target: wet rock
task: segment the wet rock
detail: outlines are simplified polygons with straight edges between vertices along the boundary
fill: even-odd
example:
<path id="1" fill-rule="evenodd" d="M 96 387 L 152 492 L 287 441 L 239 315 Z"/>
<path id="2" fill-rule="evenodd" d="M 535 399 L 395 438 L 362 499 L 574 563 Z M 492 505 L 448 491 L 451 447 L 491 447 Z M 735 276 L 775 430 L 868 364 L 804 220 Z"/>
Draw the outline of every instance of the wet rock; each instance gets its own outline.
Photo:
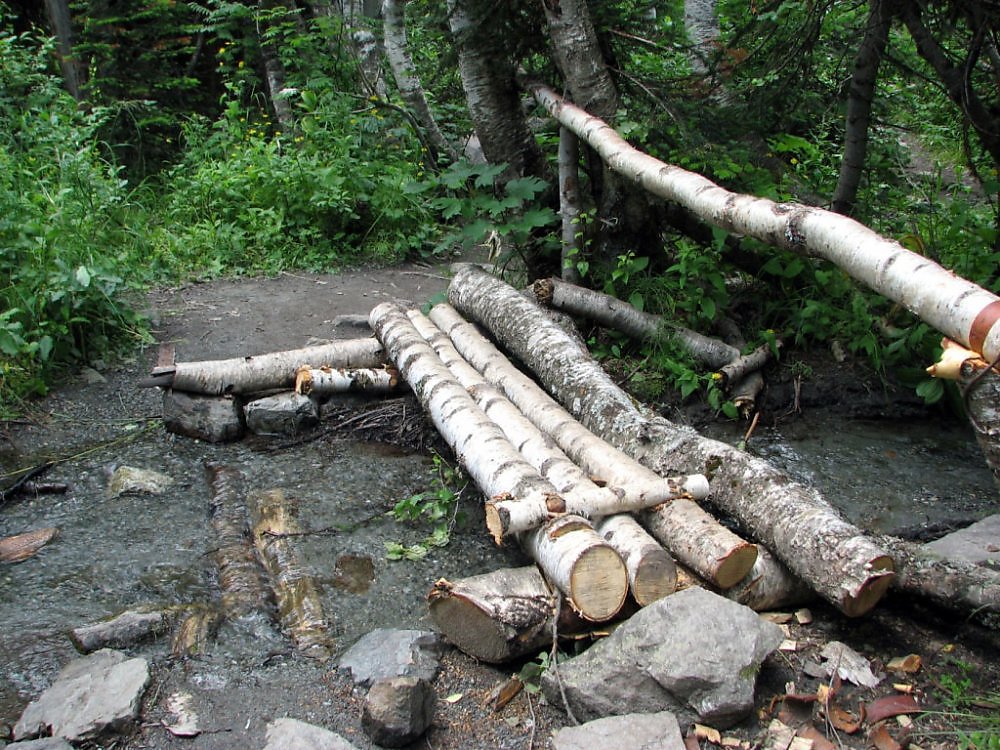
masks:
<path id="1" fill-rule="evenodd" d="M 13 743 L 5 746 L 17 750 L 73 750 L 73 746 L 65 740 L 61 738 L 48 737 L 44 738 Z"/>
<path id="2" fill-rule="evenodd" d="M 294 392 L 289 392 L 257 399 L 246 404 L 244 411 L 247 428 L 252 432 L 259 435 L 294 435 L 318 424 L 319 420 L 319 409 L 316 403 L 308 397 Z"/>
<path id="3" fill-rule="evenodd" d="M 1000 514 L 995 514 L 925 545 L 925 548 L 946 559 L 1000 568 Z"/>
<path id="4" fill-rule="evenodd" d="M 630 714 L 599 719 L 577 726 L 560 729 L 553 733 L 551 741 L 553 750 L 593 750 L 596 746 L 603 750 L 686 750 L 677 719 L 673 713 L 665 711 L 651 714 Z"/>
<path id="5" fill-rule="evenodd" d="M 338 667 L 342 670 L 350 670 L 354 682 L 363 686 L 368 686 L 380 679 L 403 676 L 420 678 L 430 681 L 434 679 L 439 667 L 444 644 L 435 632 L 415 630 L 377 629 L 365 635 L 342 655 Z"/>
<path id="6" fill-rule="evenodd" d="M 124 495 L 149 494 L 158 495 L 163 493 L 174 484 L 173 478 L 161 473 L 151 470 L 127 466 L 119 466 L 113 469 L 108 483 L 107 492 L 108 497 L 115 498 Z"/>
<path id="7" fill-rule="evenodd" d="M 281 718 L 268 723 L 266 731 L 266 744 L 263 750 L 356 750 L 355 746 L 336 733 L 326 729 L 293 718 Z"/>
<path id="8" fill-rule="evenodd" d="M 229 442 L 240 439 L 245 434 L 245 426 L 242 409 L 238 401 L 229 397 L 206 396 L 171 390 L 165 390 L 163 398 L 163 416 L 165 428 L 169 432 L 213 443 Z"/>
<path id="9" fill-rule="evenodd" d="M 780 627 L 762 620 L 752 610 L 696 586 L 664 598 L 644 608 L 606 638 L 575 659 L 559 663 L 559 672 L 569 705 L 581 721 L 619 714 L 624 710 L 643 713 L 674 711 L 683 724 L 699 721 L 721 728 L 731 726 L 752 711 L 755 681 L 761 662 L 779 645 L 783 637 Z M 543 675 L 542 686 L 548 700 L 555 706 L 563 705 L 558 683 L 550 670 Z"/>
<path id="10" fill-rule="evenodd" d="M 91 739 L 107 731 L 120 731 L 127 728 L 138 716 L 141 697 L 150 679 L 148 664 L 145 659 L 137 658 L 128 659 L 120 652 L 103 649 L 88 656 L 72 661 L 64 667 L 53 684 L 41 696 L 26 707 L 14 729 L 14 739 L 34 738 L 44 734 L 76 741 Z"/>
<path id="11" fill-rule="evenodd" d="M 427 680 L 415 677 L 393 677 L 376 681 L 369 690 L 362 713 L 362 728 L 373 742 L 384 747 L 402 747 L 415 741 L 426 731 L 432 721 L 435 698 L 432 687 Z"/>

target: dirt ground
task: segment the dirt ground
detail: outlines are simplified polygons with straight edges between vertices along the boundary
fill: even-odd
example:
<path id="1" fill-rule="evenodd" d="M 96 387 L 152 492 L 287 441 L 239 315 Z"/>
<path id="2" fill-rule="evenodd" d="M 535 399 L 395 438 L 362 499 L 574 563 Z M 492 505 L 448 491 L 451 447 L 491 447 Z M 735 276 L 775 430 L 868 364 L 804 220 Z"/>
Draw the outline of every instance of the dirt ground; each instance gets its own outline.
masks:
<path id="1" fill-rule="evenodd" d="M 334 322 L 346 316 L 365 316 L 374 305 L 391 298 L 422 306 L 447 287 L 447 269 L 407 266 L 397 268 L 354 271 L 335 275 L 283 274 L 275 278 L 224 280 L 156 291 L 148 297 L 156 343 L 173 343 L 178 360 L 218 359 L 293 348 L 346 335 L 332 332 Z M 993 622 L 941 612 L 922 604 L 890 597 L 871 616 L 849 621 L 821 602 L 812 607 L 810 623 L 787 622 L 789 646 L 769 658 L 760 674 L 756 715 L 727 734 L 754 745 L 767 739 L 765 728 L 780 708 L 773 700 L 786 693 L 813 694 L 827 681 L 806 675 L 826 641 L 842 640 L 870 659 L 878 672 L 893 658 L 918 653 L 923 665 L 915 674 L 892 674 L 871 692 L 845 684 L 833 702 L 857 717 L 860 702 L 895 693 L 893 683 L 907 686 L 924 706 L 936 706 L 959 685 L 963 696 L 983 696 L 1000 688 L 1000 643 Z M 361 695 L 332 667 L 317 680 L 314 672 L 279 671 L 272 660 L 249 671 L 244 682 L 233 682 L 230 697 L 216 700 L 210 722 L 214 730 L 190 741 L 173 738 L 162 728 L 162 697 L 184 678 L 186 666 L 161 658 L 154 663 L 154 684 L 146 699 L 142 726 L 135 735 L 111 739 L 104 747 L 133 748 L 244 748 L 255 702 L 273 716 L 289 715 L 336 729 L 360 748 L 372 747 L 359 728 Z M 157 393 L 134 386 L 156 361 L 156 345 L 141 350 L 133 359 L 88 370 L 35 406 L 24 419 L 1 426 L 0 458 L 9 469 L 25 456 L 65 455 L 120 435 L 123 425 L 156 418 L 159 406 Z M 439 699 L 433 728 L 414 748 L 453 750 L 460 748 L 546 748 L 553 729 L 566 724 L 565 713 L 524 692 L 499 712 L 491 709 L 489 697 L 520 665 L 496 669 L 451 651 L 435 684 Z M 925 749 L 958 746 L 952 715 L 920 718 L 912 729 L 891 718 L 889 732 L 904 743 L 908 737 Z M 871 726 L 863 723 L 853 734 L 824 720 L 817 724 L 837 746 L 859 748 L 869 746 Z M 17 716 L 0 715 L 9 726 Z M 854 387 L 843 381 L 836 388 Z M 700 746 L 715 747 L 707 739 Z M 929 730 L 945 732 L 931 737 Z"/>

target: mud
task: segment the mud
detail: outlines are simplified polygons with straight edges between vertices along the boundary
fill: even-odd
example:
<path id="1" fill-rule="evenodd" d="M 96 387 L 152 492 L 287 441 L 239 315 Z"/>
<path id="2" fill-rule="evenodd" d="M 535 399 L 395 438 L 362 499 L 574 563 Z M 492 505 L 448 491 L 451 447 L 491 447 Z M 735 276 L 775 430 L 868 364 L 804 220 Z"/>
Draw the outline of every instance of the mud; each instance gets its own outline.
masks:
<path id="1" fill-rule="evenodd" d="M 349 431 L 333 429 L 353 407 L 331 410 L 320 429 L 299 439 L 252 438 L 220 447 L 168 435 L 159 426 L 160 393 L 135 386 L 156 361 L 156 346 L 148 346 L 126 361 L 96 364 L 59 388 L 0 433 L 1 472 L 54 460 L 44 479 L 69 483 L 69 493 L 22 498 L 0 511 L 0 537 L 47 525 L 61 528 L 57 539 L 29 560 L 0 567 L 0 722 L 9 726 L 75 653 L 65 631 L 141 604 L 168 605 L 210 600 L 216 595 L 205 461 L 219 462 L 240 469 L 249 488 L 279 487 L 297 499 L 306 533 L 295 546 L 319 580 L 338 654 L 374 627 L 429 628 L 424 597 L 437 577 L 456 578 L 524 561 L 515 549 L 498 549 L 488 540 L 474 491 L 467 494 L 450 544 L 415 562 L 388 562 L 384 543 L 420 541 L 430 529 L 398 524 L 386 515 L 397 500 L 432 487 L 432 467 L 427 452 L 359 440 Z M 852 519 L 871 528 L 889 529 L 935 516 L 980 517 L 995 508 L 995 492 L 967 431 L 901 396 L 895 399 L 841 370 L 823 396 L 817 382 L 799 389 L 798 414 L 788 373 L 776 373 L 769 419 L 750 444 L 801 478 L 829 486 L 850 485 Z M 154 676 L 138 731 L 107 744 L 118 748 L 189 748 L 209 750 L 262 746 L 265 723 L 286 715 L 336 730 L 362 749 L 372 746 L 360 731 L 361 696 L 330 662 L 321 663 L 297 654 L 273 624 L 261 617 L 224 624 L 208 654 L 192 659 L 172 659 L 166 640 L 137 645 L 132 651 L 151 660 Z M 286 274 L 270 279 L 226 280 L 156 291 L 147 300 L 157 343 L 172 342 L 178 360 L 218 359 L 292 348 L 365 333 L 363 324 L 342 323 L 391 298 L 423 306 L 448 285 L 445 269 L 409 266 L 329 275 Z M 800 670 L 829 639 L 842 639 L 878 663 L 914 651 L 924 656 L 924 671 L 909 681 L 931 702 L 954 678 L 968 679 L 973 694 L 997 688 L 996 635 L 976 619 L 960 619 L 913 602 L 891 599 L 862 621 L 848 621 L 821 603 L 813 607 L 814 623 L 789 628 L 800 649 L 772 656 L 760 677 L 760 710 L 792 680 L 799 691 L 814 688 Z M 552 729 L 567 722 L 564 714 L 525 692 L 498 713 L 489 708 L 489 694 L 520 667 L 491 668 L 450 651 L 435 686 L 439 699 L 434 727 L 414 748 L 544 748 Z M 109 498 L 105 491 L 108 468 L 122 463 L 164 472 L 176 481 L 165 495 Z M 178 740 L 164 728 L 166 698 L 178 689 L 191 693 L 204 731 L 196 739 Z M 735 443 L 743 430 L 711 421 L 703 412 L 691 408 L 673 413 Z M 754 718 L 733 733 L 748 739 L 758 738 L 763 724 Z M 862 747 L 865 737 L 842 735 L 843 746 Z M 878 418 L 874 434 L 857 420 Z M 388 437 L 375 421 L 368 437 Z M 875 475 L 883 478 L 873 491 L 864 482 Z M 866 409 L 860 394 L 876 394 Z M 918 434 L 914 424 L 935 428 Z M 909 422 L 883 420 L 905 415 Z"/>

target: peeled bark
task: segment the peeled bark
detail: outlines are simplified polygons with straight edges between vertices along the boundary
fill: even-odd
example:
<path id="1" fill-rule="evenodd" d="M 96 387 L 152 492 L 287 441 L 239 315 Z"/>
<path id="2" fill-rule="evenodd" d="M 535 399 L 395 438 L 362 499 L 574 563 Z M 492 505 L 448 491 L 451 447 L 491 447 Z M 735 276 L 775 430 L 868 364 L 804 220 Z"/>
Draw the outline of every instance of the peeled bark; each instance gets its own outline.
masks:
<path id="1" fill-rule="evenodd" d="M 333 639 L 329 632 L 317 586 L 312 576 L 306 573 L 288 536 L 300 533 L 301 529 L 297 521 L 295 505 L 278 490 L 251 493 L 250 498 L 254 543 L 268 573 L 277 604 L 280 625 L 298 650 L 307 656 L 321 660 L 329 659 L 333 650 Z"/>
<path id="2" fill-rule="evenodd" d="M 0 538 L 0 562 L 9 563 L 20 562 L 32 556 L 57 536 L 59 530 L 55 527 L 46 527 L 3 538 Z"/>
<path id="3" fill-rule="evenodd" d="M 489 342 L 449 305 L 438 305 L 431 310 L 431 318 L 449 337 L 462 355 L 491 383 L 498 388 L 544 433 L 554 438 L 566 455 L 592 476 L 610 485 L 641 481 L 655 481 L 662 478 L 620 451 L 615 450 L 588 430 L 525 375 L 519 371 Z M 646 516 L 668 516 L 670 520 L 655 524 L 658 540 L 676 557 L 708 580 L 719 585 L 735 583 L 746 575 L 752 566 L 757 549 L 721 525 L 690 500 L 678 499 L 644 514 L 644 522 L 648 523 Z M 540 309 L 521 298 L 524 303 L 543 316 Z"/>
<path id="4" fill-rule="evenodd" d="M 397 390 L 400 384 L 399 373 L 393 368 L 365 369 L 353 369 L 325 367 L 321 368 L 303 367 L 297 370 L 295 377 L 294 391 L 301 395 L 320 397 L 347 392 L 359 392 L 384 394 Z"/>
<path id="5" fill-rule="evenodd" d="M 1000 297 L 957 276 L 928 259 L 906 249 L 852 219 L 822 209 L 793 204 L 779 204 L 763 198 L 732 193 L 700 175 L 660 161 L 633 148 L 606 123 L 567 102 L 550 89 L 539 85 L 532 87 L 536 97 L 562 125 L 569 127 L 593 147 L 613 170 L 629 178 L 656 196 L 679 203 L 698 217 L 731 232 L 753 237 L 776 247 L 813 255 L 828 260 L 878 293 L 902 305 L 943 334 L 966 345 L 990 362 L 1000 354 Z"/>
<path id="6" fill-rule="evenodd" d="M 371 311 L 370 322 L 391 357 L 446 441 L 482 491 L 489 496 L 558 498 L 557 489 L 521 456 L 496 424 L 488 418 L 435 354 L 400 307 L 391 303 L 383 303 Z M 534 557 L 546 575 L 570 600 L 573 607 L 589 620 L 608 619 L 618 610 L 608 613 L 616 600 L 618 609 L 624 601 L 628 585 L 624 564 L 613 550 L 600 540 L 589 521 L 579 516 L 565 515 L 521 536 L 521 543 Z"/>
<path id="7" fill-rule="evenodd" d="M 381 344 L 374 338 L 339 340 L 323 345 L 286 351 L 221 360 L 197 362 L 182 362 L 154 367 L 150 377 L 143 385 L 169 387 L 181 391 L 210 395 L 248 394 L 274 389 L 290 390 L 294 385 L 297 370 L 305 365 L 317 368 L 325 366 L 335 368 L 377 368 L 385 362 Z"/>
<path id="8" fill-rule="evenodd" d="M 640 412 L 632 401 L 610 379 L 586 351 L 515 290 L 476 267 L 465 265 L 457 270 L 449 289 L 449 300 L 505 344 L 586 427 L 658 474 L 705 473 L 713 487 L 712 503 L 731 514 L 817 592 L 850 616 L 861 615 L 873 608 L 893 580 L 893 562 L 884 549 L 839 516 L 817 491 L 795 482 L 763 460 L 748 455 L 718 441 L 702 438 L 695 431 Z"/>

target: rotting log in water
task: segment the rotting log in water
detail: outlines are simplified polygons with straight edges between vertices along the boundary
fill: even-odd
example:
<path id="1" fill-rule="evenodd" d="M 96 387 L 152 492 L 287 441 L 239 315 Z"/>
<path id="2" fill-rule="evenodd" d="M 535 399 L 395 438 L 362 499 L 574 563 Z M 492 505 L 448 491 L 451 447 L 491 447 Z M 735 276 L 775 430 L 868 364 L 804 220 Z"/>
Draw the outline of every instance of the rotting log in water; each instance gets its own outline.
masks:
<path id="1" fill-rule="evenodd" d="M 376 368 L 385 363 L 382 348 L 375 338 L 360 338 L 337 341 L 322 345 L 286 351 L 221 360 L 157 364 L 149 377 L 140 382 L 140 386 L 172 388 L 176 390 L 207 395 L 224 395 L 257 393 L 277 389 L 289 390 L 294 386 L 296 373 L 301 366 L 341 368 Z"/>
<path id="2" fill-rule="evenodd" d="M 562 634 L 582 631 L 586 626 L 567 605 L 559 608 L 560 623 L 555 623 L 559 593 L 551 588 L 535 565 L 511 569 L 502 569 L 453 581 L 441 579 L 436 582 L 428 597 L 430 615 L 435 625 L 445 638 L 465 653 L 481 661 L 496 664 L 549 649 L 556 631 Z"/>
<path id="3" fill-rule="evenodd" d="M 218 542 L 212 555 L 217 565 L 222 610 L 228 618 L 237 618 L 255 611 L 267 611 L 269 607 L 269 595 L 263 579 L 263 571 L 255 553 L 253 543 L 249 533 L 249 518 L 243 488 L 243 478 L 241 472 L 231 467 L 216 463 L 206 463 L 206 471 L 212 494 L 210 501 L 210 518 Z"/>
<path id="4" fill-rule="evenodd" d="M 177 617 L 177 613 L 176 609 L 127 610 L 105 620 L 73 628 L 69 633 L 69 637 L 75 648 L 82 653 L 87 654 L 102 648 L 121 648 L 131 646 L 146 639 L 162 635 L 168 631 Z"/>
<path id="5" fill-rule="evenodd" d="M 217 606 L 209 604 L 197 604 L 187 608 L 175 627 L 172 635 L 171 648 L 172 655 L 180 657 L 187 656 L 195 656 L 205 653 L 208 645 L 225 619 L 225 615 Z"/>
<path id="6" fill-rule="evenodd" d="M 397 390 L 400 383 L 398 371 L 391 367 L 350 369 L 325 367 L 317 368 L 305 366 L 296 371 L 294 387 L 295 392 L 301 395 L 317 397 L 324 397 L 347 392 L 355 392 L 385 394 Z"/>
<path id="7" fill-rule="evenodd" d="M 326 661 L 332 654 L 333 643 L 314 578 L 305 571 L 289 537 L 302 533 L 297 518 L 297 503 L 286 497 L 280 489 L 250 492 L 249 499 L 254 543 L 267 570 L 277 605 L 280 625 L 299 651 L 310 657 Z"/>
<path id="8" fill-rule="evenodd" d="M 9 563 L 14 563 L 22 561 L 31 557 L 58 535 L 58 527 L 45 527 L 0 539 L 0 562 Z"/>
<path id="9" fill-rule="evenodd" d="M 662 481 L 662 477 L 606 443 L 581 424 L 533 381 L 511 364 L 509 360 L 471 324 L 466 321 L 449 305 L 437 305 L 430 311 L 431 320 L 447 334 L 463 357 L 482 374 L 487 381 L 498 388 L 545 434 L 553 438 L 568 457 L 591 476 L 612 485 L 638 481 Z M 640 516 L 647 527 L 655 526 L 657 539 L 675 557 L 707 580 L 720 587 L 740 580 L 749 572 L 756 557 L 756 546 L 748 543 L 720 524 L 691 500 L 678 499 L 644 512 Z M 650 524 L 650 519 L 668 515 L 673 520 Z"/>
<path id="10" fill-rule="evenodd" d="M 401 307 L 391 303 L 384 303 L 371 310 L 370 321 L 388 354 L 421 402 L 439 431 L 481 490 L 488 496 L 509 495 L 519 499 L 531 496 L 558 498 L 557 489 L 521 456 L 503 432 L 479 407 L 418 332 Z M 525 533 L 520 538 L 522 545 L 534 556 L 547 578 L 569 598 L 573 607 L 585 618 L 597 621 L 612 618 L 625 601 L 628 589 L 627 570 L 617 553 L 600 539 L 589 521 L 579 516 L 565 515 L 556 518 L 545 526 Z"/>
<path id="11" fill-rule="evenodd" d="M 892 558 L 884 548 L 840 516 L 815 489 L 801 485 L 762 459 L 750 456 L 726 444 L 700 436 L 693 430 L 642 411 L 616 386 L 589 353 L 551 321 L 538 306 L 501 281 L 474 266 L 459 266 L 448 289 L 450 302 L 485 327 L 536 374 L 545 385 L 590 430 L 661 475 L 705 473 L 713 487 L 711 502 L 731 515 L 824 598 L 852 617 L 869 612 L 884 595 L 894 577 Z"/>
<path id="12" fill-rule="evenodd" d="M 564 513 L 579 513 L 595 520 L 599 517 L 649 507 L 684 495 L 705 497 L 709 485 L 703 476 L 668 479 L 637 478 L 624 487 L 600 487 L 558 447 L 552 439 L 544 434 L 508 399 L 461 356 L 447 335 L 419 311 L 411 310 L 407 314 L 414 326 L 457 380 L 470 394 L 485 414 L 497 424 L 522 456 L 556 488 L 560 495 L 544 497 L 536 495 L 518 499 L 494 498 L 486 503 L 487 526 L 498 543 L 507 535 L 535 528 Z M 619 554 L 628 570 L 630 588 L 636 601 L 644 605 L 673 591 L 676 579 L 673 564 L 665 550 L 629 515 L 615 515 L 614 534 L 598 532 Z"/>

